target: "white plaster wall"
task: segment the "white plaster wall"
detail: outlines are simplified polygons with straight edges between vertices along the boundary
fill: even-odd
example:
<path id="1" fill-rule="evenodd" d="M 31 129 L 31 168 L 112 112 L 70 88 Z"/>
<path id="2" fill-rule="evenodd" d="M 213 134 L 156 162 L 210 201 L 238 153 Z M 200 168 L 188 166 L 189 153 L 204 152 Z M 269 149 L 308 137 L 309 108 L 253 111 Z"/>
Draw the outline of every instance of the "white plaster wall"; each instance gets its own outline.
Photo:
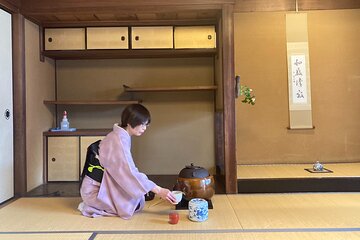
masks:
<path id="1" fill-rule="evenodd" d="M 55 61 L 47 58 L 46 57 L 44 62 L 40 62 L 39 39 L 39 26 L 25 19 L 25 60 L 26 82 L 26 139 L 27 173 L 27 190 L 29 191 L 43 183 L 43 141 L 42 132 L 52 127 L 54 119 L 53 118 L 54 107 L 44 105 L 42 100 L 49 99 L 54 99 L 55 93 Z"/>

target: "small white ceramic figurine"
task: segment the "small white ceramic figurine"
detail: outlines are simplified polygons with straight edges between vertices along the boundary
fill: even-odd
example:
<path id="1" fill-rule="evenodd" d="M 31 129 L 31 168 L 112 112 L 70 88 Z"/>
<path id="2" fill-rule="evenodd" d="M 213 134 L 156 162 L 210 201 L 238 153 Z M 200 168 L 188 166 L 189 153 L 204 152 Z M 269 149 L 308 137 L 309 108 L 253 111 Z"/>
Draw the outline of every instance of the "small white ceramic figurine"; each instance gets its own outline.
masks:
<path id="1" fill-rule="evenodd" d="M 322 164 L 318 161 L 316 161 L 316 162 L 313 166 L 314 171 L 323 171 L 323 169 L 324 169 Z"/>

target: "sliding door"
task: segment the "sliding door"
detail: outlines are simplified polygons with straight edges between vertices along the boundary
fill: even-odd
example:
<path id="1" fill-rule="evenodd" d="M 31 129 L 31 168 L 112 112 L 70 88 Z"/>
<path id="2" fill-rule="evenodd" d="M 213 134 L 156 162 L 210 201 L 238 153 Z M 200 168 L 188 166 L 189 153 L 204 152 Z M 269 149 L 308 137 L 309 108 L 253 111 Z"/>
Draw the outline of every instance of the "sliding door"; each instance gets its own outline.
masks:
<path id="1" fill-rule="evenodd" d="M 11 14 L 8 13 L 0 8 L 0 27 L 1 31 L 0 38 L 0 108 L 0 204 L 14 196 L 14 182 L 13 139 L 13 93 L 12 86 L 13 82 L 12 77 L 12 35 Z"/>

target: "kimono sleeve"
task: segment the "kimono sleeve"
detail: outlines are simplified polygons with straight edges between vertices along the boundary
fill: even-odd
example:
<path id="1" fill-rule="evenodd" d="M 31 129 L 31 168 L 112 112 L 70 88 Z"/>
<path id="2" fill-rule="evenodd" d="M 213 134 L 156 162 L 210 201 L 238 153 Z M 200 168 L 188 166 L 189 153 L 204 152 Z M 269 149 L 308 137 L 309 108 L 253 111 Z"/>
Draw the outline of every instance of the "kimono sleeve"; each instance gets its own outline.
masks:
<path id="1" fill-rule="evenodd" d="M 134 163 L 130 151 L 115 135 L 103 140 L 100 146 L 100 161 L 105 170 L 104 176 L 109 175 L 108 177 L 113 178 L 120 188 L 132 197 L 137 198 L 142 196 L 153 189 L 157 185 L 149 179 L 144 173 L 139 172 Z"/>

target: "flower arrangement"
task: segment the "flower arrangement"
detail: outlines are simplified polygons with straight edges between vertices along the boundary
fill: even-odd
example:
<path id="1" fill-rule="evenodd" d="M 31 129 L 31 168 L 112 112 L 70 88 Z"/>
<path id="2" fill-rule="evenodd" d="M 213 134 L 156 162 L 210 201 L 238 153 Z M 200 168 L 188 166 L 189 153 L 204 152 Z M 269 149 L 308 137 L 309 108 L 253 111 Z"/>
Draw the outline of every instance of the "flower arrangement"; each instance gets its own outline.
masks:
<path id="1" fill-rule="evenodd" d="M 255 102 L 256 98 L 254 94 L 253 96 L 253 90 L 247 86 L 243 85 L 241 85 L 239 89 L 238 95 L 240 96 L 244 96 L 244 99 L 240 102 L 247 103 L 253 105 L 255 105 Z"/>
<path id="2" fill-rule="evenodd" d="M 255 95 L 252 94 L 253 90 L 247 86 L 245 85 L 240 85 L 240 76 L 237 75 L 235 78 L 235 94 L 237 99 L 240 96 L 244 96 L 244 99 L 240 102 L 247 103 L 253 105 L 255 105 L 255 99 L 256 101 Z"/>

